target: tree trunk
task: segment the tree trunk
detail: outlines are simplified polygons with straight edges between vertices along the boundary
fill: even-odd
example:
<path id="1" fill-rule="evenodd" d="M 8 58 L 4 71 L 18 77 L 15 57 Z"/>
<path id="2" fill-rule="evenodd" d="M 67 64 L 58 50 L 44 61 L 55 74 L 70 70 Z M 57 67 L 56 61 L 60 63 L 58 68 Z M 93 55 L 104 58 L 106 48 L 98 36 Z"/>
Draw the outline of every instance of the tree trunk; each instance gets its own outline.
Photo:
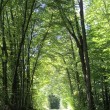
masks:
<path id="1" fill-rule="evenodd" d="M 4 104 L 7 105 L 8 103 L 8 90 L 7 77 L 7 57 L 8 59 L 7 47 L 5 38 L 5 34 L 4 21 L 4 13 L 2 13 L 1 17 L 0 15 L 1 20 L 1 24 L 2 34 L 2 48 L 1 46 L 2 54 L 2 67 L 3 81 L 2 79 L 3 83 L 3 90 L 4 98 L 3 96 Z"/>
<path id="2" fill-rule="evenodd" d="M 82 31 L 82 36 L 83 42 L 81 43 L 83 43 L 81 48 L 79 49 L 80 53 L 80 56 L 82 60 L 81 63 L 82 61 L 82 69 L 84 74 L 84 78 L 86 83 L 86 90 L 87 94 L 88 108 L 90 110 L 95 110 L 94 102 L 93 97 L 91 85 L 90 69 L 89 60 L 88 53 L 87 42 L 86 37 L 86 33 L 84 19 L 83 5 L 83 1 L 81 0 L 80 0 L 79 4 L 80 10 L 81 25 Z"/>

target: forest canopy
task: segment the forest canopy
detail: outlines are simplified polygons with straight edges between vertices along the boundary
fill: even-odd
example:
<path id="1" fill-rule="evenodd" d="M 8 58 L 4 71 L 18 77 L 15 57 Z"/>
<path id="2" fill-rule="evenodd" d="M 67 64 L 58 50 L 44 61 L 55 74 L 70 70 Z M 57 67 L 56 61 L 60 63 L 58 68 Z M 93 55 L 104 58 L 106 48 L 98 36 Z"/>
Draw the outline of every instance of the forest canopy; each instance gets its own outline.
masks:
<path id="1" fill-rule="evenodd" d="M 110 0 L 44 0 L 0 0 L 0 110 L 48 110 L 52 109 L 71 110 L 110 110 L 110 86 L 109 88 L 110 80 L 110 15 Z"/>

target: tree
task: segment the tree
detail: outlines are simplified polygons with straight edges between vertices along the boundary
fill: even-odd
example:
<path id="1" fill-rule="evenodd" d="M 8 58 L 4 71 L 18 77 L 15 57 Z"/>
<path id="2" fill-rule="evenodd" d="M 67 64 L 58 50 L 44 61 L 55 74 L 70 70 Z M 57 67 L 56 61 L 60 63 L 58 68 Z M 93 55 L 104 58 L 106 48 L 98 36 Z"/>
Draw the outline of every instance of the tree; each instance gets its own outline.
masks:
<path id="1" fill-rule="evenodd" d="M 1 0 L 0 3 L 0 59 L 0 88 L 0 110 L 8 110 L 6 109 L 17 110 L 38 109 L 43 110 L 49 108 L 49 103 L 48 96 L 53 94 L 60 99 L 60 104 L 61 109 L 70 107 L 75 110 L 96 110 L 94 109 L 103 110 L 110 110 L 110 105 L 109 103 L 110 99 L 109 76 L 110 66 L 109 68 L 110 60 L 109 62 L 110 51 L 109 40 L 110 42 L 109 33 L 109 25 L 110 27 L 109 19 L 109 6 L 110 8 L 109 0 L 86 1 L 80 0 L 53 0 L 49 1 L 45 0 L 18 0 L 20 1 L 14 0 L 13 1 L 7 0 Z M 52 99 L 57 100 L 55 97 Z"/>
<path id="2" fill-rule="evenodd" d="M 83 5 L 83 1 L 81 0 L 79 2 L 80 15 L 79 13 L 80 17 L 80 20 L 81 18 L 80 23 L 81 27 L 80 27 L 79 28 L 79 23 L 76 15 L 75 8 L 74 9 L 73 8 L 74 12 L 74 16 L 76 27 L 73 26 L 71 21 L 68 18 L 64 12 L 64 11 L 60 2 L 58 1 L 59 2 L 55 1 L 57 2 L 60 13 L 61 16 L 67 29 L 67 30 L 74 39 L 79 50 L 80 59 L 82 64 L 82 69 L 84 77 L 86 89 L 87 96 L 88 106 L 90 110 L 94 110 L 95 108 L 93 98 L 91 86 L 90 70 L 89 60 L 88 55 L 87 46 L 86 33 L 84 19 Z M 73 0 L 73 3 L 74 7 L 75 7 L 75 3 Z M 79 29 L 81 28 L 81 30 Z M 76 30 L 76 34 L 75 32 Z"/>

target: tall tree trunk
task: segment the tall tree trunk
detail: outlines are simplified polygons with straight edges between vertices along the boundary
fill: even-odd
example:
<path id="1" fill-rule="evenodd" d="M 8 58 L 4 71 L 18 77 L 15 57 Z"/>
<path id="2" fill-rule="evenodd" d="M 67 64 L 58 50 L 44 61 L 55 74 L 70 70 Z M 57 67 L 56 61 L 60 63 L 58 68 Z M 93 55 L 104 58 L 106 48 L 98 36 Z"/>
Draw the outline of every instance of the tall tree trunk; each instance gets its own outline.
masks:
<path id="1" fill-rule="evenodd" d="M 83 71 L 86 84 L 87 96 L 87 98 L 89 110 L 95 110 L 95 107 L 93 97 L 91 85 L 90 69 L 89 59 L 88 54 L 87 42 L 86 37 L 86 33 L 84 19 L 83 4 L 83 0 L 80 0 L 79 4 L 80 10 L 81 25 L 82 31 L 82 36 L 83 42 L 82 46 L 83 46 L 80 54 L 84 55 L 83 56 L 82 63 L 82 67 Z"/>
<path id="2" fill-rule="evenodd" d="M 7 47 L 5 38 L 5 34 L 4 21 L 4 13 L 3 11 L 1 17 L 0 15 L 1 21 L 2 35 L 2 49 L 1 47 L 2 51 L 2 67 L 3 81 L 3 90 L 4 98 L 3 96 L 4 104 L 7 105 L 8 103 L 8 90 L 7 77 L 7 57 L 8 59 Z"/>

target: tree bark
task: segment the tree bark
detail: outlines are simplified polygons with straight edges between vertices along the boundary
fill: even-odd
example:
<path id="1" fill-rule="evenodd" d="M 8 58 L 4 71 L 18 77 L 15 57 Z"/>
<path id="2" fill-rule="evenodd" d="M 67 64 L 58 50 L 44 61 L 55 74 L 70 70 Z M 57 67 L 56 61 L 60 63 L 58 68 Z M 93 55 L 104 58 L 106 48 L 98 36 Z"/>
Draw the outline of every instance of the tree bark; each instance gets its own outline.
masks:
<path id="1" fill-rule="evenodd" d="M 83 41 L 82 44 L 83 42 L 82 47 L 80 50 L 81 51 L 80 54 L 83 54 L 79 56 L 82 57 L 83 55 L 82 62 L 82 69 L 83 71 L 86 84 L 87 99 L 88 103 L 88 109 L 91 110 L 95 110 L 95 107 L 93 97 L 91 83 L 90 68 L 89 60 L 88 53 L 87 41 L 86 37 L 86 33 L 84 19 L 83 4 L 83 0 L 80 0 L 79 4 L 80 10 L 81 25 L 82 31 L 82 37 Z"/>
<path id="2" fill-rule="evenodd" d="M 0 15 L 1 20 L 1 24 L 2 34 L 2 48 L 1 46 L 2 54 L 2 69 L 3 81 L 2 79 L 3 83 L 3 90 L 4 98 L 3 96 L 4 104 L 7 105 L 8 103 L 8 90 L 7 77 L 7 61 L 8 57 L 7 48 L 5 37 L 5 33 L 4 22 L 4 13 L 2 13 L 1 17 Z"/>

